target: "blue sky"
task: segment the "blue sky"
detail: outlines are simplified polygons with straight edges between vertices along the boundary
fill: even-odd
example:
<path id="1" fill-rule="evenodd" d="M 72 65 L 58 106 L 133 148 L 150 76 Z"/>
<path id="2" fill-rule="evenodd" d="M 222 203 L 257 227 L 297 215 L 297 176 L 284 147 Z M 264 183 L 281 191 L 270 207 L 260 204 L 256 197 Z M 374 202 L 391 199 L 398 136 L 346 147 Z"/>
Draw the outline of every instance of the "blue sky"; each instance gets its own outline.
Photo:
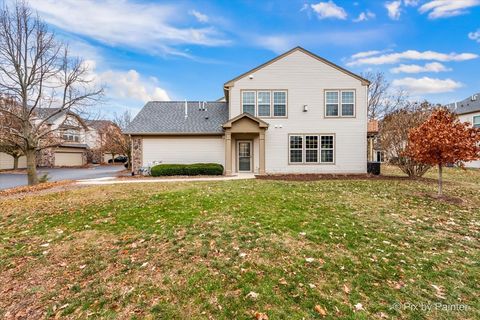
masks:
<path id="1" fill-rule="evenodd" d="M 402 88 L 409 91 L 412 99 L 426 98 L 433 102 L 445 103 L 464 98 L 480 90 L 480 0 L 434 0 L 309 1 L 299 0 L 271 1 L 162 1 L 104 0 L 30 0 L 31 5 L 59 36 L 69 42 L 74 53 L 82 56 L 89 64 L 96 79 L 106 86 L 106 99 L 101 109 L 107 114 L 127 108 L 135 112 L 149 99 L 163 100 L 214 100 L 223 95 L 222 86 L 224 82 L 298 45 L 357 73 L 368 71 L 384 71 L 394 88 Z"/>

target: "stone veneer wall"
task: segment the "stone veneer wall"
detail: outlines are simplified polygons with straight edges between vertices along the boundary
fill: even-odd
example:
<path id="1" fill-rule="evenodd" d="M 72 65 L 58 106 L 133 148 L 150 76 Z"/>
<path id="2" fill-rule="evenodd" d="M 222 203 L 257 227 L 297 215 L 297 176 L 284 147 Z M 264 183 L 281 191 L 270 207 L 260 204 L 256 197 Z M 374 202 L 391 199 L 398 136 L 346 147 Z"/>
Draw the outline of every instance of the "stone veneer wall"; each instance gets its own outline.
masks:
<path id="1" fill-rule="evenodd" d="M 42 167 L 53 167 L 55 162 L 55 159 L 54 152 L 53 148 L 47 148 L 49 149 L 44 149 L 38 152 L 37 155 L 37 166 Z"/>
<path id="2" fill-rule="evenodd" d="M 135 174 L 139 174 L 139 170 L 142 166 L 143 148 L 142 142 L 142 138 L 140 137 L 132 137 L 132 172 Z"/>

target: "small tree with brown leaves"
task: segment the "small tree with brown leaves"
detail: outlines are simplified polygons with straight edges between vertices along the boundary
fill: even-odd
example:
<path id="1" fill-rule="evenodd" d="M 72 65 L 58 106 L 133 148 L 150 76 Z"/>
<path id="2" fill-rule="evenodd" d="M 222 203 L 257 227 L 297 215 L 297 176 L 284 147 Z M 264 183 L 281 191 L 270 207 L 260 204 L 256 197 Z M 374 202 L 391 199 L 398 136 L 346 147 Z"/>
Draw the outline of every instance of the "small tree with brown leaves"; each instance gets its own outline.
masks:
<path id="1" fill-rule="evenodd" d="M 434 111 L 430 117 L 423 123 L 419 127 L 412 130 L 409 135 L 409 144 L 406 151 L 406 154 L 417 161 L 428 164 L 438 166 L 439 173 L 438 188 L 439 197 L 443 195 L 442 184 L 443 184 L 442 169 L 445 164 L 457 164 L 463 167 L 464 162 L 480 159 L 480 129 L 472 128 L 470 123 L 464 123 L 460 122 L 457 116 L 445 109 L 441 108 Z"/>
<path id="2" fill-rule="evenodd" d="M 403 107 L 388 114 L 384 118 L 380 123 L 380 138 L 381 146 L 390 164 L 392 164 L 400 168 L 400 170 L 412 178 L 421 177 L 431 168 L 431 165 L 419 162 L 405 155 L 405 151 L 407 147 L 409 134 L 410 130 L 419 126 L 427 119 L 431 113 L 433 108 L 431 104 L 425 101 L 421 103 L 408 103 Z"/>

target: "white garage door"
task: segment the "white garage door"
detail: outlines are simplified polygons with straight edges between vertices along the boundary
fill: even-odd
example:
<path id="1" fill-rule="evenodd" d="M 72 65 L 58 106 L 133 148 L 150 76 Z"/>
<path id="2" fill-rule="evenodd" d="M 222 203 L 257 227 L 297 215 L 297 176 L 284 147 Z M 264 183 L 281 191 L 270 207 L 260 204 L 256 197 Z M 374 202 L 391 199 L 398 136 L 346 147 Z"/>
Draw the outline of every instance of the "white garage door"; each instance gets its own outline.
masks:
<path id="1" fill-rule="evenodd" d="M 162 163 L 179 164 L 202 163 L 216 163 L 224 165 L 225 160 L 224 141 L 222 137 L 167 137 L 163 138 L 143 138 L 143 164 L 144 166 L 155 161 L 161 161 Z"/>
<path id="2" fill-rule="evenodd" d="M 4 153 L 0 153 L 0 170 L 14 169 L 13 168 L 14 164 L 14 160 L 13 157 L 8 154 Z M 18 168 L 26 168 L 26 157 L 22 155 L 19 159 L 18 164 Z"/>
<path id="3" fill-rule="evenodd" d="M 82 153 L 75 153 L 59 152 L 55 152 L 55 166 L 82 166 L 83 164 L 83 160 Z"/>

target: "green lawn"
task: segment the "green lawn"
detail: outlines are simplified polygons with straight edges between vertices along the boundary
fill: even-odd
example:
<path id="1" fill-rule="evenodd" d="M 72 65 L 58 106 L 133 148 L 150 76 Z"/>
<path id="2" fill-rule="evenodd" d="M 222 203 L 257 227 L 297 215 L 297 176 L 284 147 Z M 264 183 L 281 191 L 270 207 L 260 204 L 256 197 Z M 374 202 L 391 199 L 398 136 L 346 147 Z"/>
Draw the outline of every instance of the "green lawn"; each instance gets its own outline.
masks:
<path id="1" fill-rule="evenodd" d="M 63 192 L 0 200 L 0 318 L 24 316 L 29 319 L 60 316 L 74 318 L 229 319 L 255 319 L 255 312 L 265 313 L 271 319 L 310 319 L 323 318 L 315 309 L 317 305 L 327 312 L 324 318 L 369 319 L 480 319 L 480 170 L 445 169 L 445 193 L 462 201 L 439 201 L 430 196 L 436 192 L 436 181 L 382 180 L 327 180 L 315 182 L 291 182 L 255 180 L 166 184 L 142 184 L 90 187 Z M 394 168 L 385 168 L 388 174 L 399 174 Z M 434 170 L 426 176 L 436 177 Z"/>

